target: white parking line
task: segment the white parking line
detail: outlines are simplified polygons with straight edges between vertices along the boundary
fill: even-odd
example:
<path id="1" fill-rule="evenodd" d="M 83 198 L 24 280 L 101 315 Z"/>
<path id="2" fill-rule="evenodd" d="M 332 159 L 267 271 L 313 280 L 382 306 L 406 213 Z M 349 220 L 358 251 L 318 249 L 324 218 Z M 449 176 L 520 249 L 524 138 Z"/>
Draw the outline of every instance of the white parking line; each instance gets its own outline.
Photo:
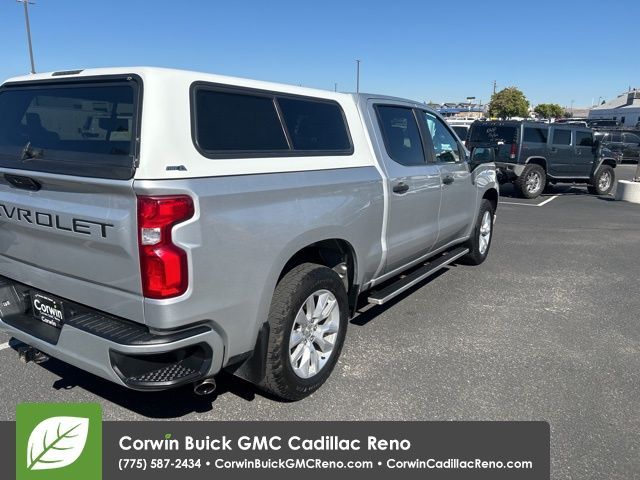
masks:
<path id="1" fill-rule="evenodd" d="M 559 195 L 555 195 L 537 205 L 539 207 L 544 205 L 550 202 L 556 198 L 558 198 Z"/>
<path id="2" fill-rule="evenodd" d="M 0 344 L 0 351 L 6 349 L 10 347 L 10 346 L 9 342 L 5 342 L 5 343 Z"/>
<path id="3" fill-rule="evenodd" d="M 516 202 L 507 202 L 503 201 L 499 202 L 501 204 L 518 205 L 536 207 L 540 207 L 545 205 L 555 199 L 559 197 L 559 195 L 555 195 L 538 204 L 531 204 Z"/>

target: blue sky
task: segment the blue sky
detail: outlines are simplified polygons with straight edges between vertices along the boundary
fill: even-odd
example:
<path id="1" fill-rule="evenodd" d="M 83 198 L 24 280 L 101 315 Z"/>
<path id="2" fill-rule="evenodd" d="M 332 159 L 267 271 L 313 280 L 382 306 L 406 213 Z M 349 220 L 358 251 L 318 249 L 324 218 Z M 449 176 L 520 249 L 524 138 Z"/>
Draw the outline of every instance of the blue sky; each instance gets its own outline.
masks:
<path id="1" fill-rule="evenodd" d="M 499 88 L 514 85 L 522 89 L 532 103 L 555 102 L 564 105 L 587 106 L 600 97 L 609 99 L 631 87 L 640 87 L 640 62 L 638 58 L 638 20 L 640 16 L 640 0 L 599 2 L 567 0 L 507 1 L 332 0 L 298 1 L 141 0 L 38 0 L 30 9 L 37 72 L 86 67 L 145 65 L 175 67 L 331 89 L 337 81 L 339 91 L 355 91 L 355 58 L 361 59 L 361 90 L 407 97 L 422 101 L 461 101 L 471 95 L 488 102 L 495 79 Z M 29 68 L 22 6 L 13 0 L 0 0 L 0 78 L 27 73 Z"/>

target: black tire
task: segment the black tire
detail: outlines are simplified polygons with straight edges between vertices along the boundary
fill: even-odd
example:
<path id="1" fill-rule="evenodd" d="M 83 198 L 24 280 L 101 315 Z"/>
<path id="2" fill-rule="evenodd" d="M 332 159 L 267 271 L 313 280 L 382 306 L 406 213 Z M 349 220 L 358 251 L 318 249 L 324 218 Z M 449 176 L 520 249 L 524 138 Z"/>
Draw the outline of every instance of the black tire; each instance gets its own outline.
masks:
<path id="1" fill-rule="evenodd" d="M 465 247 L 469 248 L 469 252 L 461 258 L 461 263 L 469 265 L 479 265 L 485 261 L 488 255 L 493 237 L 493 230 L 495 215 L 494 207 L 490 201 L 486 199 L 482 199 L 476 223 L 473 229 L 471 238 L 466 242 Z M 490 232 L 488 242 L 488 244 L 483 252 L 480 246 L 480 240 L 482 224 L 485 217 L 486 212 L 488 212 L 491 220 L 490 225 Z"/>
<path id="2" fill-rule="evenodd" d="M 615 173 L 612 167 L 608 165 L 601 165 L 596 172 L 591 180 L 591 184 L 587 186 L 589 193 L 596 195 L 609 195 L 613 189 L 615 181 Z M 605 181 L 605 176 L 608 175 L 608 181 Z"/>
<path id="3" fill-rule="evenodd" d="M 278 283 L 273 296 L 268 319 L 270 330 L 266 361 L 266 374 L 259 386 L 264 390 L 284 400 L 293 401 L 302 399 L 314 392 L 326 381 L 337 363 L 344 341 L 349 315 L 347 292 L 342 281 L 337 273 L 331 269 L 317 264 L 305 263 L 292 269 Z M 294 372 L 290 356 L 289 343 L 296 315 L 308 298 L 320 290 L 328 290 L 338 300 L 335 308 L 339 308 L 339 327 L 331 354 L 322 368 L 314 375 L 308 378 L 302 378 Z"/>
<path id="4" fill-rule="evenodd" d="M 520 176 L 516 179 L 514 183 L 522 196 L 529 199 L 537 198 L 544 190 L 546 183 L 546 174 L 544 169 L 540 165 L 534 164 L 528 164 L 525 168 Z M 537 188 L 533 189 L 528 185 L 528 181 L 533 176 L 537 176 Z"/>

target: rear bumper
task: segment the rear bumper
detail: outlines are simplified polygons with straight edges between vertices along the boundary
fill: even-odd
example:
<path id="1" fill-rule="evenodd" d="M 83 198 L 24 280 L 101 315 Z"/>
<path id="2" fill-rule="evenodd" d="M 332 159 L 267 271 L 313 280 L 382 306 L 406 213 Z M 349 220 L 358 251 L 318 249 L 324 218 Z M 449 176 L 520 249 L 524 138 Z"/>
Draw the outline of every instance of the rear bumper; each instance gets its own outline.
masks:
<path id="1" fill-rule="evenodd" d="M 510 181 L 520 176 L 527 165 L 507 162 L 495 162 L 497 172 L 501 176 L 504 181 Z"/>
<path id="2" fill-rule="evenodd" d="M 0 329 L 17 339 L 40 350 L 46 354 L 120 385 L 137 390 L 161 390 L 193 382 L 217 373 L 222 367 L 224 348 L 223 340 L 213 329 L 203 324 L 176 331 L 151 332 L 145 326 L 124 320 L 63 299 L 66 312 L 72 312 L 60 329 L 46 324 L 33 316 L 29 297 L 32 292 L 30 287 L 0 276 L 0 304 L 5 304 L 9 298 L 11 305 L 0 310 Z"/>

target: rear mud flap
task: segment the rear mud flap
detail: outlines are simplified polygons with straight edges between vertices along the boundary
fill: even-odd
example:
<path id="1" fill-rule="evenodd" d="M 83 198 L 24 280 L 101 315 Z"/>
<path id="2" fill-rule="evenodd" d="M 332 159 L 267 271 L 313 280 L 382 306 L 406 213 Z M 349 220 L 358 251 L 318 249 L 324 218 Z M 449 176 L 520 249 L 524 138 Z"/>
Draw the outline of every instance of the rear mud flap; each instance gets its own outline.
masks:
<path id="1" fill-rule="evenodd" d="M 238 377 L 248 381 L 254 384 L 258 384 L 264 379 L 266 372 L 266 359 L 270 330 L 269 322 L 265 322 L 262 326 L 258 334 L 257 340 L 253 351 L 230 359 L 231 364 L 225 370 L 233 374 Z"/>

